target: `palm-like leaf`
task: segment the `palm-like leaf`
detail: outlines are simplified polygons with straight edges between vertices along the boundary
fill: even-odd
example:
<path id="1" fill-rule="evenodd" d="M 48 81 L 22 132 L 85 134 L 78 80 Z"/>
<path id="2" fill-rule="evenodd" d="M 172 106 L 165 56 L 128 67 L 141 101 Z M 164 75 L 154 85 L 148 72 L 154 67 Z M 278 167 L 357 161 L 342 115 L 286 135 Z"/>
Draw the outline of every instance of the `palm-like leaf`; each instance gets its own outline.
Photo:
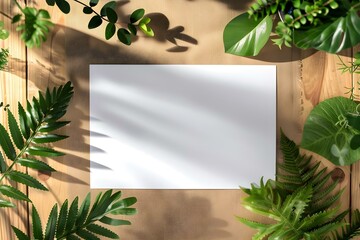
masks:
<path id="1" fill-rule="evenodd" d="M 27 102 L 26 111 L 20 103 L 18 104 L 19 116 L 19 121 L 16 120 L 12 112 L 8 109 L 8 119 L 9 133 L 1 123 L 0 125 L 0 145 L 11 164 L 8 165 L 0 152 L 0 170 L 2 174 L 0 180 L 0 194 L 12 198 L 20 200 L 30 201 L 25 194 L 10 186 L 2 184 L 2 180 L 6 178 L 13 181 L 23 184 L 30 187 L 37 188 L 41 190 L 48 190 L 40 182 L 26 173 L 14 170 L 13 165 L 18 164 L 30 168 L 47 171 L 56 171 L 47 164 L 35 158 L 35 156 L 41 156 L 50 157 L 63 155 L 63 153 L 59 152 L 48 146 L 43 145 L 67 138 L 66 136 L 55 134 L 49 134 L 49 132 L 57 129 L 69 123 L 69 122 L 58 121 L 66 112 L 66 110 L 73 94 L 73 88 L 70 81 L 63 86 L 56 88 L 51 92 L 47 89 L 45 96 L 39 91 L 39 98 L 33 98 L 32 103 Z M 0 196 L 0 207 L 15 206 L 1 196 Z"/>
<path id="2" fill-rule="evenodd" d="M 48 240 L 59 239 L 101 239 L 107 238 L 114 239 L 119 239 L 119 236 L 115 233 L 102 225 L 97 224 L 98 221 L 110 226 L 129 225 L 129 221 L 111 218 L 107 215 L 131 215 L 136 213 L 135 208 L 128 208 L 136 202 L 136 198 L 132 197 L 123 199 L 120 200 L 121 192 L 112 193 L 112 190 L 108 190 L 103 194 L 101 193 L 97 195 L 96 199 L 91 208 L 90 207 L 90 192 L 86 197 L 82 203 L 80 208 L 78 210 L 78 198 L 75 198 L 68 209 L 68 200 L 65 201 L 58 212 L 58 206 L 54 205 L 52 209 L 47 222 L 45 231 L 43 230 L 41 221 L 37 214 L 36 208 L 33 206 L 32 214 L 33 226 L 33 235 L 29 236 L 25 233 L 13 226 L 15 233 L 19 240 L 26 239 L 44 239 Z"/>
<path id="3" fill-rule="evenodd" d="M 351 224 L 349 224 L 343 227 L 341 231 L 334 231 L 333 234 L 332 239 L 335 240 L 347 240 L 355 238 L 356 236 L 360 236 L 360 211 L 358 210 L 354 210 L 351 217 Z"/>

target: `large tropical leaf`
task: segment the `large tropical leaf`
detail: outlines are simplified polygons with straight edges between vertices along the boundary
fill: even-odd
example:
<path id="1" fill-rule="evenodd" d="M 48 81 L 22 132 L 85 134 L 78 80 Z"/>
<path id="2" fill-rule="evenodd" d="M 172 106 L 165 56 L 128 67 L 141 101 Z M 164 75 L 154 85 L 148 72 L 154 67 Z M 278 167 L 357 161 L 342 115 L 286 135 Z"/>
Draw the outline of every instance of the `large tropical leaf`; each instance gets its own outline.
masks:
<path id="1" fill-rule="evenodd" d="M 272 28 L 273 22 L 271 16 L 266 16 L 262 18 L 255 20 L 252 18 L 250 18 L 248 13 L 243 13 L 232 20 L 228 23 L 224 30 L 223 37 L 225 52 L 241 56 L 256 56 L 268 41 Z"/>
<path id="2" fill-rule="evenodd" d="M 301 145 L 302 148 L 312 151 L 326 158 L 333 163 L 337 165 L 349 165 L 360 159 L 360 151 L 351 149 L 350 145 L 350 141 L 354 134 L 347 125 L 346 115 L 349 113 L 355 112 L 356 107 L 356 103 L 349 99 L 342 97 L 333 97 L 335 98 L 328 99 L 318 104 L 310 113 L 305 123 Z"/>
<path id="3" fill-rule="evenodd" d="M 332 53 L 336 53 L 344 49 L 352 47 L 359 43 L 360 43 L 360 18 L 358 14 L 358 10 L 354 9 L 350 9 L 346 16 L 342 16 L 335 20 L 335 21 L 319 25 L 318 27 L 312 27 L 311 29 L 304 31 L 294 31 L 294 42 L 296 46 L 303 49 L 312 48 Z"/>

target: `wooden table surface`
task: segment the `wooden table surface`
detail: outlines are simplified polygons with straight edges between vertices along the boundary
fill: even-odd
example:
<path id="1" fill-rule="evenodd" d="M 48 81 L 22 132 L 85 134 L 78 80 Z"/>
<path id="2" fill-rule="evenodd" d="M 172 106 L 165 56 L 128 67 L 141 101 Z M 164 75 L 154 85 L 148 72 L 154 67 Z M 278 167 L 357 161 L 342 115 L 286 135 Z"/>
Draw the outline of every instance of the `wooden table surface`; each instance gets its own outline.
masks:
<path id="1" fill-rule="evenodd" d="M 136 8 L 144 7 L 153 20 L 156 37 L 151 39 L 141 36 L 129 47 L 122 45 L 115 40 L 107 41 L 103 39 L 103 27 L 92 31 L 86 28 L 90 17 L 83 14 L 80 6 L 72 3 L 72 12 L 65 16 L 57 8 L 48 8 L 44 0 L 28 1 L 28 5 L 48 9 L 55 25 L 46 43 L 40 49 L 30 49 L 26 48 L 8 19 L 1 16 L 7 29 L 11 29 L 11 35 L 8 40 L 0 42 L 1 47 L 9 47 L 11 57 L 8 70 L 0 72 L 0 100 L 9 103 L 13 113 L 17 108 L 17 101 L 24 102 L 38 91 L 61 84 L 71 80 L 75 88 L 75 94 L 68 112 L 65 118 L 72 123 L 62 131 L 71 137 L 55 145 L 57 149 L 66 152 L 66 156 L 53 159 L 44 159 L 58 171 L 49 176 L 30 170 L 30 174 L 37 178 L 50 189 L 49 193 L 28 188 L 28 194 L 39 211 L 41 218 L 45 221 L 54 203 L 61 203 L 68 198 L 72 200 L 77 194 L 82 200 L 89 190 L 89 64 L 97 63 L 136 64 L 277 64 L 278 99 L 277 128 L 282 128 L 287 135 L 299 144 L 305 119 L 313 107 L 322 100 L 334 96 L 343 95 L 346 91 L 345 87 L 351 87 L 357 79 L 349 74 L 342 74 L 337 70 L 339 61 L 337 56 L 313 51 L 302 51 L 286 48 L 281 51 L 269 44 L 259 56 L 251 58 L 233 56 L 224 53 L 222 43 L 222 31 L 227 22 L 244 10 L 251 1 L 223 0 L 180 0 L 176 1 L 162 0 L 143 0 L 123 1 L 119 9 L 121 17 L 124 18 Z M 254 231 L 236 221 L 234 216 L 238 215 L 256 218 L 241 206 L 241 200 L 244 196 L 240 190 L 123 190 L 123 196 L 137 196 L 139 214 L 129 218 L 134 225 L 113 229 L 125 240 L 185 240 L 226 239 L 231 240 L 250 239 Z M 345 188 L 341 203 L 343 208 L 360 208 L 359 197 L 359 177 L 360 165 L 356 164 L 351 167 L 341 167 L 339 172 L 345 174 L 337 189 Z M 10 228 L 10 223 L 23 229 L 28 227 L 29 213 L 26 205 L 20 203 L 17 209 L 0 209 L 0 239 L 15 239 Z M 1 0 L 0 10 L 12 16 L 17 10 L 12 0 Z M 344 61 L 351 61 L 352 48 L 340 54 Z M 336 167 L 316 155 L 331 171 Z M 6 121 L 3 113 L 1 121 Z M 94 195 L 99 191 L 91 191 Z"/>

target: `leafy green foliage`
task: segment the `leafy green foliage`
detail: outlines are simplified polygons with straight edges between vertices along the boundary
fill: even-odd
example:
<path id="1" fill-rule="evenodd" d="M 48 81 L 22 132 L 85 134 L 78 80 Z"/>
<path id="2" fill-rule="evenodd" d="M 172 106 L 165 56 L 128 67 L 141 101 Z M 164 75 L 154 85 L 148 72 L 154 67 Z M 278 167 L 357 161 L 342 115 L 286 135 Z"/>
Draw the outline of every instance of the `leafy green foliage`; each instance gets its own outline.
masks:
<path id="1" fill-rule="evenodd" d="M 4 198 L 4 196 L 11 198 L 30 202 L 30 199 L 23 193 L 9 185 L 2 184 L 3 179 L 7 179 L 34 188 L 42 190 L 47 190 L 47 188 L 26 172 L 15 171 L 13 168 L 15 164 L 34 169 L 46 171 L 56 171 L 46 163 L 35 158 L 35 156 L 41 156 L 50 157 L 63 155 L 63 153 L 59 152 L 48 146 L 43 145 L 47 144 L 65 139 L 66 135 L 52 134 L 49 132 L 64 126 L 70 122 L 58 121 L 65 113 L 73 94 L 73 88 L 70 82 L 52 90 L 47 89 L 45 96 L 40 91 L 38 98 L 33 98 L 32 103 L 27 102 L 26 111 L 20 103 L 18 104 L 19 116 L 19 121 L 16 120 L 12 112 L 8 109 L 8 119 L 9 133 L 1 123 L 0 125 L 0 145 L 8 160 L 6 161 L 0 152 L 0 169 L 2 174 L 0 178 L 0 207 L 5 207 L 14 206 L 11 202 Z"/>
<path id="2" fill-rule="evenodd" d="M 342 97 L 333 97 L 335 98 L 328 99 L 318 104 L 310 113 L 305 123 L 301 145 L 305 149 L 312 151 L 326 158 L 333 163 L 337 165 L 349 165 L 360 159 L 360 152 L 350 146 L 351 140 L 355 135 L 360 134 L 360 131 L 350 125 L 347 116 L 350 117 L 349 114 L 356 113 L 356 103 L 350 99 Z"/>
<path id="3" fill-rule="evenodd" d="M 26 7 L 21 11 L 25 16 L 24 22 L 19 25 L 15 30 L 22 32 L 21 39 L 25 42 L 26 46 L 30 47 L 30 48 L 35 46 L 38 47 L 40 46 L 42 42 L 46 41 L 48 32 L 49 34 L 50 28 L 54 25 L 50 20 L 50 16 L 47 10 L 42 9 L 38 10 L 35 8 L 30 7 Z"/>
<path id="4" fill-rule="evenodd" d="M 119 236 L 114 232 L 103 226 L 103 224 L 112 226 L 127 225 L 131 225 L 130 221 L 107 217 L 110 215 L 132 215 L 137 213 L 136 209 L 130 207 L 137 202 L 136 198 L 132 197 L 121 199 L 121 191 L 113 193 L 111 189 L 103 193 L 98 194 L 95 201 L 91 207 L 90 200 L 90 192 L 81 204 L 80 208 L 78 208 L 78 198 L 75 198 L 69 207 L 68 199 L 65 201 L 58 212 L 58 208 L 57 203 L 52 209 L 47 222 L 45 231 L 43 230 L 41 221 L 35 206 L 32 207 L 32 217 L 33 233 L 30 237 L 25 233 L 13 226 L 14 231 L 19 240 L 26 239 L 46 239 L 50 240 L 57 239 L 98 239 L 102 238 L 119 239 Z M 96 222 L 104 223 L 100 225 Z"/>
<path id="5" fill-rule="evenodd" d="M 0 21 L 0 39 L 3 40 L 7 39 L 9 36 L 9 32 L 5 29 L 4 28 L 4 22 L 2 21 Z"/>
<path id="6" fill-rule="evenodd" d="M 239 221 L 259 231 L 251 239 L 263 239 L 267 237 L 270 239 L 292 239 L 296 240 L 305 239 L 326 239 L 327 235 L 342 227 L 347 226 L 343 220 L 347 212 L 337 213 L 338 208 L 331 208 L 335 202 L 342 193 L 341 191 L 332 195 L 332 191 L 336 183 L 327 183 L 331 180 L 325 169 L 318 171 L 319 164 L 312 165 L 310 158 L 300 155 L 298 147 L 282 133 L 280 143 L 284 158 L 284 163 L 280 165 L 281 173 L 276 181 L 268 180 L 265 184 L 262 179 L 259 186 L 252 184 L 250 189 L 242 189 L 248 196 L 244 199 L 243 204 L 249 210 L 274 220 L 274 223 L 268 224 L 264 224 L 238 217 Z"/>
<path id="7" fill-rule="evenodd" d="M 257 55 L 264 46 L 269 39 L 273 23 L 273 22 L 270 16 L 266 16 L 262 18 L 255 19 L 249 18 L 249 14 L 244 13 L 231 20 L 224 29 L 223 38 L 225 48 L 225 52 L 230 53 L 235 55 L 246 56 L 253 56 Z"/>
<path id="8" fill-rule="evenodd" d="M 0 70 L 4 70 L 6 67 L 8 63 L 9 51 L 10 50 L 6 49 L 1 48 L 0 55 Z"/>
<path id="9" fill-rule="evenodd" d="M 360 42 L 360 29 L 356 26 L 360 26 L 360 18 L 357 13 L 360 9 L 360 4 L 358 0 L 343 1 L 337 0 L 316 0 L 312 1 L 302 0 L 257 0 L 252 5 L 246 14 L 251 19 L 257 22 L 279 13 L 281 20 L 276 24 L 275 31 L 276 36 L 271 40 L 281 48 L 282 44 L 290 48 L 294 42 L 297 47 L 305 49 L 312 48 L 332 53 L 336 53 L 344 49 L 352 47 Z M 243 53 L 247 53 L 247 48 L 263 48 L 264 44 L 257 42 L 252 42 L 244 36 L 241 38 L 235 35 L 232 41 L 244 41 L 243 46 L 235 51 L 230 53 L 238 55 L 245 56 Z M 237 31 L 240 32 L 247 28 L 250 19 L 244 18 L 238 18 Z M 254 32 L 266 31 L 263 25 L 255 26 Z M 224 45 L 231 40 L 224 38 Z M 236 28 L 232 31 L 236 32 Z"/>
<path id="10" fill-rule="evenodd" d="M 341 231 L 335 232 L 333 232 L 332 237 L 333 240 L 347 240 L 352 239 L 357 236 L 360 236 L 360 214 L 359 210 L 354 210 L 351 216 L 351 223 L 346 225 L 343 227 L 342 227 Z"/>

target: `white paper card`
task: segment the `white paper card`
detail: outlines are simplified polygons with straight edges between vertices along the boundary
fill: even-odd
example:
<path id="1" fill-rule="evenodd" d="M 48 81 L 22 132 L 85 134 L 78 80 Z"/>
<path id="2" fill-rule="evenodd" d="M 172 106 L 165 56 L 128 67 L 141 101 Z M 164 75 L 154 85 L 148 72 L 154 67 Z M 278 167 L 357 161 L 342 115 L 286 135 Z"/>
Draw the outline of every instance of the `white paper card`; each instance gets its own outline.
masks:
<path id="1" fill-rule="evenodd" d="M 248 187 L 252 182 L 259 182 L 260 177 L 274 178 L 276 162 L 276 66 L 242 65 L 90 65 L 90 132 L 91 188 L 152 189 L 236 189 L 240 186 Z"/>

